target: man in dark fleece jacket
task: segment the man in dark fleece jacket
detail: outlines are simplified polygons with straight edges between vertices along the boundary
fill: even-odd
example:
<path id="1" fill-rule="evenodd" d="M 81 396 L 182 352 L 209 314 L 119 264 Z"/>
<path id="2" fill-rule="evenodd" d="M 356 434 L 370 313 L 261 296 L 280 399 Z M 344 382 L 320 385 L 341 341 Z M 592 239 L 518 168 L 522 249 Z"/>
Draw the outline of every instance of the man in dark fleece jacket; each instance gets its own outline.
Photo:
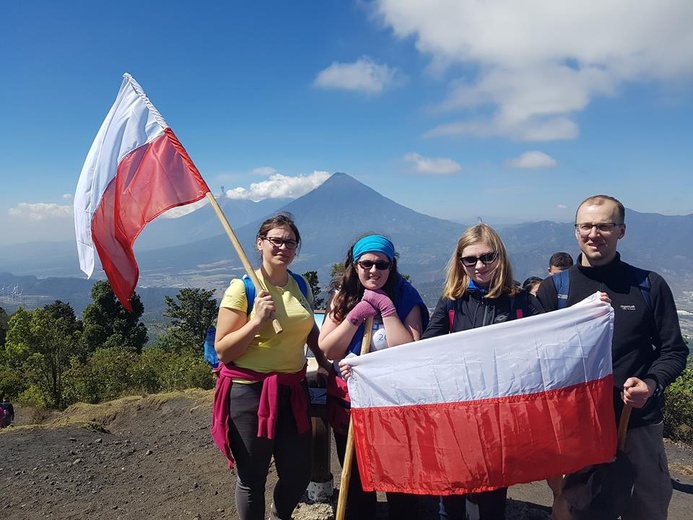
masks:
<path id="1" fill-rule="evenodd" d="M 632 405 L 633 411 L 630 421 L 625 450 L 634 466 L 635 484 L 633 495 L 623 520 L 653 520 L 666 519 L 672 488 L 663 441 L 663 390 L 679 376 L 686 365 L 688 350 L 683 340 L 673 297 L 669 286 L 657 273 L 649 272 L 650 302 L 646 301 L 631 266 L 622 261 L 617 250 L 617 243 L 625 234 L 625 207 L 613 197 L 598 195 L 584 200 L 576 211 L 575 234 L 581 253 L 576 264 L 569 271 L 570 280 L 567 304 L 571 306 L 599 290 L 608 294 L 615 313 L 612 353 L 615 413 L 619 417 L 624 403 Z M 548 277 L 540 286 L 537 296 L 546 311 L 557 309 L 557 291 L 552 277 Z"/>

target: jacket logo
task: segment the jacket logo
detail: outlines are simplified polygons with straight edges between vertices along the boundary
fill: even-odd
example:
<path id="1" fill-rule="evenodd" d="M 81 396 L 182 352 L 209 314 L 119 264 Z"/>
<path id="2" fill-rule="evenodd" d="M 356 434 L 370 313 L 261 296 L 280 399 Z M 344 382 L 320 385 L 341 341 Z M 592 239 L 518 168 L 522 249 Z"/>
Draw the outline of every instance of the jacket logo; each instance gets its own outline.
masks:
<path id="1" fill-rule="evenodd" d="M 621 310 L 628 311 L 634 311 L 636 310 L 636 306 L 634 305 L 620 305 Z"/>

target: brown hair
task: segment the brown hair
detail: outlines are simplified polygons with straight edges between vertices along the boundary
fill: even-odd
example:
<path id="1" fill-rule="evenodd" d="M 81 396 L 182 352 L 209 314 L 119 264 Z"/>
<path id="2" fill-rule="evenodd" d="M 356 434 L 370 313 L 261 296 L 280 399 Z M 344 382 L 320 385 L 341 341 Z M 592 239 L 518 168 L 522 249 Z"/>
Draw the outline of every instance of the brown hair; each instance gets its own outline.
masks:
<path id="1" fill-rule="evenodd" d="M 267 237 L 267 233 L 273 229 L 281 227 L 289 227 L 293 232 L 296 238 L 297 244 L 296 252 L 300 251 L 301 239 L 299 231 L 294 221 L 294 218 L 292 214 L 288 212 L 280 212 L 265 220 L 261 225 L 256 235 L 256 239 L 263 239 Z"/>
<path id="2" fill-rule="evenodd" d="M 354 243 L 348 250 L 344 265 L 344 269 L 332 284 L 333 288 L 334 294 L 329 311 L 335 321 L 340 322 L 344 320 L 347 314 L 361 299 L 363 295 L 364 289 L 360 282 L 353 255 Z M 400 277 L 397 268 L 397 261 L 398 253 L 394 254 L 389 271 L 388 278 L 382 289 L 390 298 L 394 303 L 395 297 L 395 291 L 399 282 Z"/>

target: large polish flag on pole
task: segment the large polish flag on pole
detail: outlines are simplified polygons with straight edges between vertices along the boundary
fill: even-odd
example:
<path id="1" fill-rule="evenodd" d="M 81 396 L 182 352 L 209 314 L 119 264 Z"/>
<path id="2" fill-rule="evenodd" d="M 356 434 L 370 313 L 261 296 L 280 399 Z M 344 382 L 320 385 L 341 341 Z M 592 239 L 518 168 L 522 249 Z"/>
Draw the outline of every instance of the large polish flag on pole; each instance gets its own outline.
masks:
<path id="1" fill-rule="evenodd" d="M 617 440 L 613 398 L 611 343 L 613 332 L 613 311 L 609 303 L 601 302 L 597 293 L 578 304 L 559 311 L 429 339 L 348 359 L 353 375 L 348 381 L 357 461 L 364 489 L 438 495 L 485 491 L 575 471 L 586 466 L 611 461 L 615 457 Z"/>
<path id="2" fill-rule="evenodd" d="M 131 311 L 130 299 L 138 282 L 139 272 L 133 249 L 133 244 L 145 225 L 167 210 L 201 200 L 210 190 L 180 142 L 132 76 L 126 73 L 118 94 L 90 149 L 80 175 L 74 199 L 74 212 L 76 236 L 80 267 L 90 278 L 94 269 L 96 251 L 113 290 L 123 306 Z"/>

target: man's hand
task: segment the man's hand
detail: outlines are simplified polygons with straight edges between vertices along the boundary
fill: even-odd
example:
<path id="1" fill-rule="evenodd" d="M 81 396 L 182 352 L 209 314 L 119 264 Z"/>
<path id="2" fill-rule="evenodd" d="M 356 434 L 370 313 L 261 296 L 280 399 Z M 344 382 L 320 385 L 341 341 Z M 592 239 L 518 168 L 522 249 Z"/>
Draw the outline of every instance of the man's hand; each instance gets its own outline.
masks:
<path id="1" fill-rule="evenodd" d="M 626 380 L 623 387 L 622 399 L 624 403 L 638 409 L 642 408 L 646 403 L 649 398 L 653 395 L 656 387 L 656 382 L 652 379 L 647 379 L 643 380 L 635 377 L 631 377 Z"/>

